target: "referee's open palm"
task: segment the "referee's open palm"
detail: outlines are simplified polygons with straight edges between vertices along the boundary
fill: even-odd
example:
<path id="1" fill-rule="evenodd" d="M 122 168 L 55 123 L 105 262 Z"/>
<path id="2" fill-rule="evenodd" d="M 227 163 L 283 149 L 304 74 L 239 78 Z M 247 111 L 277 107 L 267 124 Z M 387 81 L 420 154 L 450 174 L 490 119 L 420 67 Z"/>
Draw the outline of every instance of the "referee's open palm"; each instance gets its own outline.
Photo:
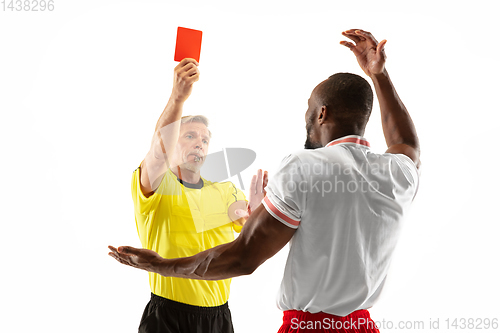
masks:
<path id="1" fill-rule="evenodd" d="M 239 216 L 244 218 L 248 218 L 251 213 L 257 209 L 261 202 L 264 198 L 266 194 L 265 188 L 268 183 L 268 172 L 266 171 L 263 172 L 262 169 L 258 169 L 257 174 L 252 177 L 249 191 L 248 204 L 248 208 L 246 212 L 240 209 L 239 209 L 234 212 Z"/>

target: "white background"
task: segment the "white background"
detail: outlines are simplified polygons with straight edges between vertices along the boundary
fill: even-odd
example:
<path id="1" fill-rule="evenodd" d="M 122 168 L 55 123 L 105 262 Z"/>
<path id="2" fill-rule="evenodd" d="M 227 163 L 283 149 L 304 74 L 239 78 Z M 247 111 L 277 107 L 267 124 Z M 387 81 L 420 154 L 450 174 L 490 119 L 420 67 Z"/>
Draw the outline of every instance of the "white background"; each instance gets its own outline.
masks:
<path id="1" fill-rule="evenodd" d="M 446 330 L 446 318 L 500 318 L 499 282 L 498 154 L 496 130 L 499 122 L 498 89 L 498 26 L 493 1 L 306 1 L 197 2 L 193 1 L 90 1 L 56 0 L 53 12 L 20 12 L 0 11 L 0 48 L 1 236 L 0 331 L 10 332 L 135 332 L 149 295 L 147 273 L 120 265 L 107 255 L 107 244 L 140 246 L 136 232 L 130 188 L 131 175 L 148 150 L 154 127 L 170 95 L 176 30 L 179 25 L 204 31 L 200 65 L 201 77 L 185 107 L 184 114 L 204 114 L 210 118 L 213 135 L 210 151 L 215 152 L 225 147 L 245 147 L 257 151 L 257 160 L 242 176 L 246 187 L 257 167 L 273 171 L 287 153 L 302 148 L 306 137 L 304 115 L 312 88 L 335 72 L 363 74 L 350 50 L 338 44 L 343 30 L 358 28 L 371 31 L 379 40 L 386 39 L 387 68 L 416 125 L 422 147 L 422 174 L 419 192 L 404 228 L 383 297 L 371 310 L 372 318 L 378 322 L 423 321 L 426 327 L 407 331 L 430 331 L 429 320 L 440 320 L 440 330 Z M 287 253 L 286 248 L 251 275 L 233 279 L 230 302 L 236 332 L 277 332 L 283 315 L 274 305 Z M 377 101 L 365 134 L 375 152 L 386 151 Z"/>

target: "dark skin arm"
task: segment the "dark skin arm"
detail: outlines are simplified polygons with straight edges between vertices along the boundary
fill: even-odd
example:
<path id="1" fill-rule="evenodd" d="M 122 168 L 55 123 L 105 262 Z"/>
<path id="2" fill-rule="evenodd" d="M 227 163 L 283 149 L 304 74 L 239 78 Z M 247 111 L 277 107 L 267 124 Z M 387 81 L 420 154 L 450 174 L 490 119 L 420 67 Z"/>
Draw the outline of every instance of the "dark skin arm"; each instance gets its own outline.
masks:
<path id="1" fill-rule="evenodd" d="M 260 205 L 250 216 L 240 234 L 236 240 L 199 253 L 191 257 L 172 259 L 163 258 L 153 251 L 145 249 L 139 249 L 127 246 L 122 246 L 117 249 L 111 246 L 107 247 L 112 251 L 108 254 L 120 263 L 169 277 L 175 277 L 206 280 L 220 280 L 250 274 L 265 261 L 273 256 L 289 242 L 296 230 L 288 227 L 270 215 L 263 205 Z"/>
<path id="2" fill-rule="evenodd" d="M 403 154 L 412 159 L 418 168 L 420 165 L 420 147 L 418 138 L 414 124 L 406 108 L 398 95 L 394 86 L 385 67 L 385 61 L 386 57 L 384 47 L 387 41 L 385 40 L 378 43 L 371 33 L 357 29 L 352 29 L 341 33 L 346 37 L 352 40 L 354 43 L 343 41 L 340 43 L 347 47 L 353 52 L 357 59 L 358 63 L 365 73 L 372 79 L 380 106 L 384 134 L 388 148 L 387 153 L 399 154 Z"/>

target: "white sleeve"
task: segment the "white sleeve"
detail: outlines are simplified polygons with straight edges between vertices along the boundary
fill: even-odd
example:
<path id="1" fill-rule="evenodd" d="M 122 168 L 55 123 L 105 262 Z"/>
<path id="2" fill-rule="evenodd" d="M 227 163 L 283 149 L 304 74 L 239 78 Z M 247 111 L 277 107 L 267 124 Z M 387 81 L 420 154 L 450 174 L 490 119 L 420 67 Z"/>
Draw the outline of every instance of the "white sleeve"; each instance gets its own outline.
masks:
<path id="1" fill-rule="evenodd" d="M 282 160 L 278 170 L 275 175 L 271 177 L 265 190 L 267 193 L 262 203 L 268 212 L 275 218 L 284 224 L 291 228 L 297 229 L 300 223 L 302 213 L 305 207 L 307 185 L 304 179 L 305 178 L 302 172 L 301 163 L 298 157 L 294 155 L 289 155 Z"/>
<path id="2" fill-rule="evenodd" d="M 399 182 L 401 186 L 406 187 L 407 190 L 413 190 L 412 199 L 413 200 L 418 190 L 419 182 L 419 172 L 414 162 L 407 156 L 403 154 L 392 154 L 396 162 L 400 168 L 404 176 L 404 180 Z M 403 185 L 402 183 L 406 183 Z"/>

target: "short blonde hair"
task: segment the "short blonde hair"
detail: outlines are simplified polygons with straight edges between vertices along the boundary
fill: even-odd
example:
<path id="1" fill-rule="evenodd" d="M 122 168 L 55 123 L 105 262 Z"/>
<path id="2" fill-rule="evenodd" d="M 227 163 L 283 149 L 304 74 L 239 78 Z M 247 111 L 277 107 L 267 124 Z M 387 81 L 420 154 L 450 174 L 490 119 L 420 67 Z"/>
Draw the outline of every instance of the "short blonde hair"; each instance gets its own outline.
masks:
<path id="1" fill-rule="evenodd" d="M 190 116 L 185 116 L 181 117 L 181 124 L 189 123 L 194 122 L 198 122 L 204 124 L 207 128 L 209 133 L 209 137 L 210 139 L 212 135 L 209 129 L 208 130 L 209 122 L 208 118 L 202 115 L 188 115 Z"/>

